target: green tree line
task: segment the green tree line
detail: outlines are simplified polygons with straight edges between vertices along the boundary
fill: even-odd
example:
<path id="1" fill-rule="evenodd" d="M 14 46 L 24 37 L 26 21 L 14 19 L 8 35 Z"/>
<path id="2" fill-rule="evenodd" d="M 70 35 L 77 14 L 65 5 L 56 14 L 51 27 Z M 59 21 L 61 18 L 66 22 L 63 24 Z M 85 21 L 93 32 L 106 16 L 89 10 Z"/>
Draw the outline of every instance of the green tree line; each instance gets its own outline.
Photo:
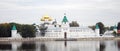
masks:
<path id="1" fill-rule="evenodd" d="M 106 28 L 102 22 L 99 22 L 95 24 L 96 25 L 91 26 L 88 27 L 94 30 L 95 30 L 95 28 L 98 23 L 98 25 L 100 30 L 100 34 L 104 34 L 106 32 L 104 31 L 110 30 L 114 30 L 114 26 L 107 27 Z M 120 30 L 120 22 L 118 22 L 117 27 L 118 30 Z M 116 34 L 120 34 L 119 32 Z"/>
<path id="2" fill-rule="evenodd" d="M 35 37 L 35 31 L 36 33 L 35 26 L 26 24 L 22 24 L 14 23 L 4 23 L 0 24 L 0 37 L 11 37 L 11 30 L 14 24 L 16 27 L 17 31 L 21 36 L 25 38 L 28 37 Z"/>
<path id="3" fill-rule="evenodd" d="M 72 27 L 79 27 L 79 23 L 78 25 L 77 21 L 71 21 L 73 22 L 69 23 L 69 26 Z"/>

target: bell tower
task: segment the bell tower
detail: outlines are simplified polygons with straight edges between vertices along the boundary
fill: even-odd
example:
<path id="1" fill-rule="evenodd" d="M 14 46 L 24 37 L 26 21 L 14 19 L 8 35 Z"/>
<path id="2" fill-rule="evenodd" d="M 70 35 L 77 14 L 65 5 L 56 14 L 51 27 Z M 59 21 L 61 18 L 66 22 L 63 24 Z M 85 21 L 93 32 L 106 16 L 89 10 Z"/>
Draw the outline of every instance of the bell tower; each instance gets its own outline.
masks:
<path id="1" fill-rule="evenodd" d="M 62 24 L 67 24 L 68 22 L 68 20 L 66 16 L 66 13 L 64 13 L 64 17 L 62 21 Z"/>
<path id="2" fill-rule="evenodd" d="M 67 17 L 66 18 L 66 13 L 64 13 L 64 16 L 62 22 L 62 27 L 69 27 L 69 23 Z"/>
<path id="3" fill-rule="evenodd" d="M 69 30 L 69 23 L 65 13 L 64 12 L 64 16 L 62 22 L 62 33 L 64 34 L 64 38 L 67 39 L 69 35 L 68 36 Z"/>

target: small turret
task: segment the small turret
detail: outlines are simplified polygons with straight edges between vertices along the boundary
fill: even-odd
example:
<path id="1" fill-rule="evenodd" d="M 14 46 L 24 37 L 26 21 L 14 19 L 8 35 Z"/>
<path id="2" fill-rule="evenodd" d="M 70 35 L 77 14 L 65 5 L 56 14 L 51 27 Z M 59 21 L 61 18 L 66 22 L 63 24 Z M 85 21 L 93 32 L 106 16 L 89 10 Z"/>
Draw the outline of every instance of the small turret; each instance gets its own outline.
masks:
<path id="1" fill-rule="evenodd" d="M 22 38 L 20 34 L 18 33 L 17 32 L 16 26 L 14 24 L 11 31 L 12 38 Z"/>
<path id="2" fill-rule="evenodd" d="M 15 38 L 17 33 L 17 30 L 15 25 L 13 25 L 11 32 L 12 38 Z"/>
<path id="3" fill-rule="evenodd" d="M 97 23 L 95 30 L 95 32 L 99 37 L 100 31 L 98 24 Z"/>

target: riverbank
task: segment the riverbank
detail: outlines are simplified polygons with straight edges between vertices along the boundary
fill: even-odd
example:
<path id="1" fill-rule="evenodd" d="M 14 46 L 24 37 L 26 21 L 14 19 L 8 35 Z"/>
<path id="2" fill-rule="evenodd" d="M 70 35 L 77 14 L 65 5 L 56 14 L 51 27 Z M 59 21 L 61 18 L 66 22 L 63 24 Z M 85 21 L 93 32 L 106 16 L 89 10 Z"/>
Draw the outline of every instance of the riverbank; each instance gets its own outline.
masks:
<path id="1" fill-rule="evenodd" d="M 94 37 L 82 38 L 66 38 L 68 39 L 60 38 L 48 38 L 44 37 L 41 37 L 37 38 L 0 38 L 0 41 L 83 41 L 96 40 L 120 40 L 120 37 Z"/>

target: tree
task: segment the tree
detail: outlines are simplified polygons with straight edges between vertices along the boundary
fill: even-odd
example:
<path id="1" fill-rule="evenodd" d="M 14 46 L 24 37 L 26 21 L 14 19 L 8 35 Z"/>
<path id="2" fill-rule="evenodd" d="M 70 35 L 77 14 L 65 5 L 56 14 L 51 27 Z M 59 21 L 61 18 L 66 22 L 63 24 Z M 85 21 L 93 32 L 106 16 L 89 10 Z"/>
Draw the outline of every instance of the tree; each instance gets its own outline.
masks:
<path id="1" fill-rule="evenodd" d="M 24 38 L 29 37 L 35 37 L 35 31 L 36 33 L 35 28 L 33 25 L 22 25 L 21 32 L 22 37 L 26 37 Z"/>
<path id="2" fill-rule="evenodd" d="M 14 24 L 15 26 L 16 24 L 17 32 L 21 33 L 19 34 L 22 35 L 22 37 L 35 37 L 35 31 L 36 33 L 35 28 L 35 26 L 31 25 L 24 25 L 16 23 L 4 23 L 0 24 L 0 37 L 11 37 L 11 30 Z"/>
<path id="3" fill-rule="evenodd" d="M 104 32 L 110 29 L 109 27 L 104 27 Z"/>
<path id="4" fill-rule="evenodd" d="M 118 31 L 119 36 L 120 34 L 120 22 L 119 22 L 117 27 Z"/>
<path id="5" fill-rule="evenodd" d="M 72 27 L 79 27 L 79 24 L 75 21 L 71 21 L 73 22 L 69 24 L 71 28 Z"/>
<path id="6" fill-rule="evenodd" d="M 112 26 L 108 29 L 111 30 L 115 29 L 114 28 L 114 26 Z"/>
<path id="7" fill-rule="evenodd" d="M 94 25 L 92 26 L 87 26 L 93 30 L 95 30 L 96 25 L 95 27 Z"/>
<path id="8" fill-rule="evenodd" d="M 11 37 L 11 28 L 9 24 L 7 23 L 2 23 L 4 24 L 0 24 L 0 37 Z"/>
<path id="9" fill-rule="evenodd" d="M 41 36 L 45 36 L 46 32 L 46 31 L 48 27 L 45 26 L 45 24 L 41 24 L 39 27 L 40 32 Z"/>
<path id="10" fill-rule="evenodd" d="M 120 30 L 120 23 L 119 21 L 117 29 Z"/>
<path id="11" fill-rule="evenodd" d="M 96 22 L 96 26 L 98 24 L 100 30 L 100 34 L 104 34 L 105 30 L 104 24 L 102 22 L 98 22 L 97 24 Z"/>
<path id="12" fill-rule="evenodd" d="M 115 34 L 117 34 L 114 30 L 112 34 L 115 36 L 117 35 Z"/>

